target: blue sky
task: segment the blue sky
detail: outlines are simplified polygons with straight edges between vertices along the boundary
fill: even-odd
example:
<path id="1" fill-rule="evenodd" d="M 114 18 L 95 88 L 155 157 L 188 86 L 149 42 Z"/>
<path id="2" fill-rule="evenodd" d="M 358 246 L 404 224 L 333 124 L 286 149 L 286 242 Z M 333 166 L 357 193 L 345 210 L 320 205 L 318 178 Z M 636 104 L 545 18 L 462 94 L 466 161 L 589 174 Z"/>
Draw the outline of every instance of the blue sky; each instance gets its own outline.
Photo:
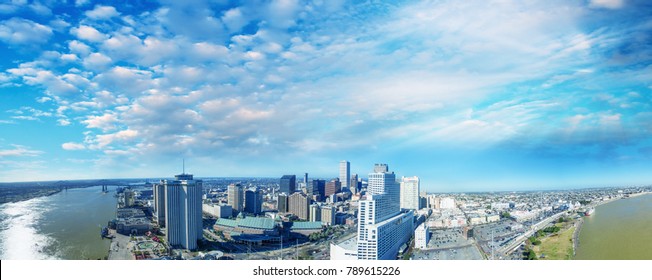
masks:
<path id="1" fill-rule="evenodd" d="M 198 176 L 277 176 L 307 172 L 318 177 L 337 177 L 339 160 L 349 159 L 353 173 L 368 174 L 375 163 L 386 163 L 401 176 L 420 176 L 423 188 L 432 191 L 507 190 L 601 186 L 652 183 L 652 4 L 643 0 L 548 1 L 198 1 L 171 1 L 13 0 L 0 5 L 0 182 L 89 178 L 167 177 L 180 172 L 181 158 L 186 158 L 187 170 Z"/>

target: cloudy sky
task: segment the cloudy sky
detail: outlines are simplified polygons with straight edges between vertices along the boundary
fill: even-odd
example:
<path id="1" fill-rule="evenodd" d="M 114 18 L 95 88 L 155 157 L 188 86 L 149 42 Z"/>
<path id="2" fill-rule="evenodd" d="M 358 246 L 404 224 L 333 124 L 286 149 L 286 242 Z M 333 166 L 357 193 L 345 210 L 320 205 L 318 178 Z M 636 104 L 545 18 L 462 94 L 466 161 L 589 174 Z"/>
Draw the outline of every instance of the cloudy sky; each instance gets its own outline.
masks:
<path id="1" fill-rule="evenodd" d="M 439 191 L 500 190 L 578 187 L 652 183 L 652 3 L 645 0 L 541 1 L 292 1 L 175 1 L 11 0 L 0 3 L 0 178 L 1 182 L 87 178 L 136 178 L 170 176 L 180 172 L 182 158 L 186 158 L 187 170 L 198 176 L 273 176 L 308 173 L 321 177 L 337 177 L 339 160 L 351 160 L 352 173 L 368 174 L 376 162 L 385 163 L 400 176 L 420 176 L 425 190 Z"/>

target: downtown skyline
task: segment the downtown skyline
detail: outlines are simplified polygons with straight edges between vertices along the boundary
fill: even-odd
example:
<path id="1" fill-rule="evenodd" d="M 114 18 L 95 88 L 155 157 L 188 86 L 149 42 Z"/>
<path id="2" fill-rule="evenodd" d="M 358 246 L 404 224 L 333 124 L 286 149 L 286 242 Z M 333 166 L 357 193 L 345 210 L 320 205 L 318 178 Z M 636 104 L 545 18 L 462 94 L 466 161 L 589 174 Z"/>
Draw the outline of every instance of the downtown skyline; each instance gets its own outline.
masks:
<path id="1" fill-rule="evenodd" d="M 351 173 L 366 177 L 375 163 L 386 163 L 400 176 L 418 176 L 425 191 L 488 191 L 549 189 L 652 183 L 652 65 L 652 4 L 634 0 L 553 1 L 524 3 L 517 1 L 401 1 L 397 3 L 376 3 L 328 1 L 255 1 L 228 3 L 220 1 L 144 1 L 126 4 L 109 1 L 14 1 L 0 5 L 0 182 L 100 178 L 135 178 L 162 177 L 179 173 L 181 158 L 188 158 L 187 171 L 198 177 L 271 177 L 308 172 L 310 177 L 337 178 L 339 161 L 351 161 Z"/>

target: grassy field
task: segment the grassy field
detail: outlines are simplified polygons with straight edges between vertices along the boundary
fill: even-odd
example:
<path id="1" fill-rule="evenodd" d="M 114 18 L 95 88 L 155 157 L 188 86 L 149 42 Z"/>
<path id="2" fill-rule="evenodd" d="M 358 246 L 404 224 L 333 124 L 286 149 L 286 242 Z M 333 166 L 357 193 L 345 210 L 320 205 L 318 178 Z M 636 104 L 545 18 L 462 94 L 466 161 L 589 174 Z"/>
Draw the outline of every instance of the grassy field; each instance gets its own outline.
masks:
<path id="1" fill-rule="evenodd" d="M 573 244 L 572 240 L 573 234 L 575 227 L 574 226 L 562 231 L 557 234 L 541 239 L 541 244 L 533 248 L 539 258 L 540 258 L 542 254 L 546 256 L 542 259 L 557 260 L 567 260 L 572 259 L 573 253 Z"/>

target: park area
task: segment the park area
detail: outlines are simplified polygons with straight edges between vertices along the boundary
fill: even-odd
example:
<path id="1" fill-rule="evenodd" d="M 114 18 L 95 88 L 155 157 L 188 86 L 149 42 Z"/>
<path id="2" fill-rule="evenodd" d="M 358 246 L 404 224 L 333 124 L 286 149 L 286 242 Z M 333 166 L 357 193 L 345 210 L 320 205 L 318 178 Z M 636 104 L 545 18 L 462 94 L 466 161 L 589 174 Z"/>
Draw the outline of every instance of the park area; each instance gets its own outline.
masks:
<path id="1" fill-rule="evenodd" d="M 540 239 L 540 244 L 532 247 L 539 259 L 558 260 L 568 260 L 572 259 L 573 255 L 573 243 L 572 239 L 575 228 L 576 227 L 572 226 L 562 230 L 549 236 Z"/>

